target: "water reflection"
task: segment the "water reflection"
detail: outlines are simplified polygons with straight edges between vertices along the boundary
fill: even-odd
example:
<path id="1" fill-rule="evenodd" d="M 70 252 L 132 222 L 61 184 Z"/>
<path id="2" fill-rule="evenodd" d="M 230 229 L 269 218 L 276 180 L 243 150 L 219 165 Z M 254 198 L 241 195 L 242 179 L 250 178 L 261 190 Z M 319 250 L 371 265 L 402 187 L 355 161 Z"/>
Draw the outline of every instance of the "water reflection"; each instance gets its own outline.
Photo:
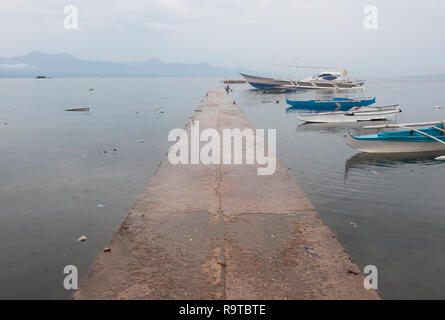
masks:
<path id="1" fill-rule="evenodd" d="M 444 151 L 433 151 L 431 152 L 405 153 L 390 153 L 386 154 L 370 153 L 358 153 L 346 160 L 344 174 L 344 181 L 348 179 L 348 174 L 351 169 L 357 169 L 361 170 L 372 171 L 372 167 L 399 167 L 405 164 L 437 165 L 443 164 L 442 161 L 435 160 L 435 158 L 444 154 Z"/>

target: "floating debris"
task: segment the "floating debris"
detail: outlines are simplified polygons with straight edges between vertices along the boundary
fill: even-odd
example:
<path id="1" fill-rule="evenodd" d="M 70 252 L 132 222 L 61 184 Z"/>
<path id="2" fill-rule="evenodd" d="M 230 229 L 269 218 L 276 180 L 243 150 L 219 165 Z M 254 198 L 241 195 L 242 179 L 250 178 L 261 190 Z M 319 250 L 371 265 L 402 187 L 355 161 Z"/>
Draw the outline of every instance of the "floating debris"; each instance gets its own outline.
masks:
<path id="1" fill-rule="evenodd" d="M 273 101 L 270 100 L 263 100 L 262 103 L 269 103 Z"/>
<path id="2" fill-rule="evenodd" d="M 436 109 L 444 109 L 445 107 L 441 106 L 435 106 Z"/>
<path id="3" fill-rule="evenodd" d="M 89 91 L 94 91 L 94 88 L 90 88 Z"/>
<path id="4" fill-rule="evenodd" d="M 81 237 L 76 240 L 79 242 L 83 242 L 87 240 L 87 237 L 84 235 L 81 236 Z"/>
<path id="5" fill-rule="evenodd" d="M 159 107 L 153 110 L 153 112 L 156 116 L 156 119 L 158 119 L 162 117 L 163 115 L 164 117 L 164 113 L 165 113 L 162 106 L 160 107 Z"/>
<path id="6" fill-rule="evenodd" d="M 313 248 L 306 246 L 304 246 L 304 249 L 307 251 L 305 252 L 311 255 L 316 256 L 318 256 L 314 253 L 310 252 L 311 250 L 315 250 Z"/>
<path id="7" fill-rule="evenodd" d="M 136 141 L 139 143 L 143 143 L 145 141 L 141 139 L 140 139 Z"/>
<path id="8" fill-rule="evenodd" d="M 90 109 L 89 107 L 85 107 L 83 108 L 77 108 L 67 109 L 64 111 L 75 111 L 82 112 L 89 111 Z"/>
<path id="9" fill-rule="evenodd" d="M 356 228 L 358 225 L 356 223 L 352 222 L 350 222 L 351 225 Z"/>
<path id="10" fill-rule="evenodd" d="M 97 205 L 97 207 L 99 207 L 103 208 L 105 206 L 101 204 Z"/>
<path id="11" fill-rule="evenodd" d="M 111 248 L 107 247 L 106 248 L 105 247 L 103 251 L 106 252 L 110 252 L 111 250 Z"/>

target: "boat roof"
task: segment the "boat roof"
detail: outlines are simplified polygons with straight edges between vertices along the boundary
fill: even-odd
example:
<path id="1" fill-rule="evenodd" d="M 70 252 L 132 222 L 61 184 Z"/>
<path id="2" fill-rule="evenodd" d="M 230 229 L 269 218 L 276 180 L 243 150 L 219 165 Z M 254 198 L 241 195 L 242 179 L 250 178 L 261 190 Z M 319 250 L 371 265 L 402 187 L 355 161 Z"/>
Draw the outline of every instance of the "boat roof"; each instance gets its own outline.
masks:
<path id="1" fill-rule="evenodd" d="M 333 71 L 323 71 L 325 72 L 321 72 L 314 76 L 326 75 L 330 75 L 341 76 L 342 74 L 341 72 Z"/>

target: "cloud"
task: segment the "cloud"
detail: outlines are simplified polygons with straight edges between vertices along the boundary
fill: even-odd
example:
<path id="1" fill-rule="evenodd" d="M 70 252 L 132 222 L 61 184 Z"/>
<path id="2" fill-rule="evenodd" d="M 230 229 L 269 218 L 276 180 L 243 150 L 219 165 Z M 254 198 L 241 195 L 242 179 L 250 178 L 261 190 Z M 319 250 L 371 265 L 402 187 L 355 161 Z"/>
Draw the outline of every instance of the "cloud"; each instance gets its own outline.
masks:
<path id="1" fill-rule="evenodd" d="M 68 52 L 85 59 L 124 61 L 144 61 L 150 57 L 158 57 L 168 61 L 177 61 L 192 63 L 204 61 L 223 66 L 243 66 L 247 68 L 266 70 L 272 69 L 282 73 L 283 68 L 274 67 L 274 63 L 294 64 L 297 56 L 301 65 L 332 65 L 339 56 L 351 71 L 358 71 L 363 74 L 414 73 L 443 71 L 443 57 L 445 42 L 438 40 L 445 25 L 445 0 L 408 1 L 396 0 L 372 0 L 379 10 L 379 32 L 366 31 L 363 27 L 363 8 L 369 4 L 368 0 L 323 0 L 128 0 L 66 0 L 0 0 L 0 37 L 2 41 L 2 54 L 7 56 L 22 55 L 33 50 L 49 52 Z M 63 26 L 63 7 L 69 3 L 78 7 L 79 30 L 66 30 Z M 416 62 L 421 55 L 423 63 Z M 412 68 L 408 72 L 407 64 Z"/>

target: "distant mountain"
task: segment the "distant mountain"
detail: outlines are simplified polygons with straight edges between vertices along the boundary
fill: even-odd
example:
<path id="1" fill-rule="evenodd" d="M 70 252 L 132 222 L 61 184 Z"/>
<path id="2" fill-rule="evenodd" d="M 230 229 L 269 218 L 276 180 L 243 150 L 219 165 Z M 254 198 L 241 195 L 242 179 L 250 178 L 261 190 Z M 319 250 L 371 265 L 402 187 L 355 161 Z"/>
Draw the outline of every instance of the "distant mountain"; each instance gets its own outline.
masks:
<path id="1" fill-rule="evenodd" d="M 257 73 L 257 72 L 240 68 L 232 68 L 216 67 L 206 63 L 194 64 L 172 63 L 167 63 L 155 58 L 150 59 L 144 62 L 113 62 L 82 60 L 78 59 L 71 55 L 63 53 L 55 54 L 47 54 L 37 51 L 33 51 L 24 56 L 12 57 L 0 57 L 0 77 L 34 77 L 40 75 L 44 75 L 47 77 L 239 77 L 239 72 L 252 73 Z"/>

